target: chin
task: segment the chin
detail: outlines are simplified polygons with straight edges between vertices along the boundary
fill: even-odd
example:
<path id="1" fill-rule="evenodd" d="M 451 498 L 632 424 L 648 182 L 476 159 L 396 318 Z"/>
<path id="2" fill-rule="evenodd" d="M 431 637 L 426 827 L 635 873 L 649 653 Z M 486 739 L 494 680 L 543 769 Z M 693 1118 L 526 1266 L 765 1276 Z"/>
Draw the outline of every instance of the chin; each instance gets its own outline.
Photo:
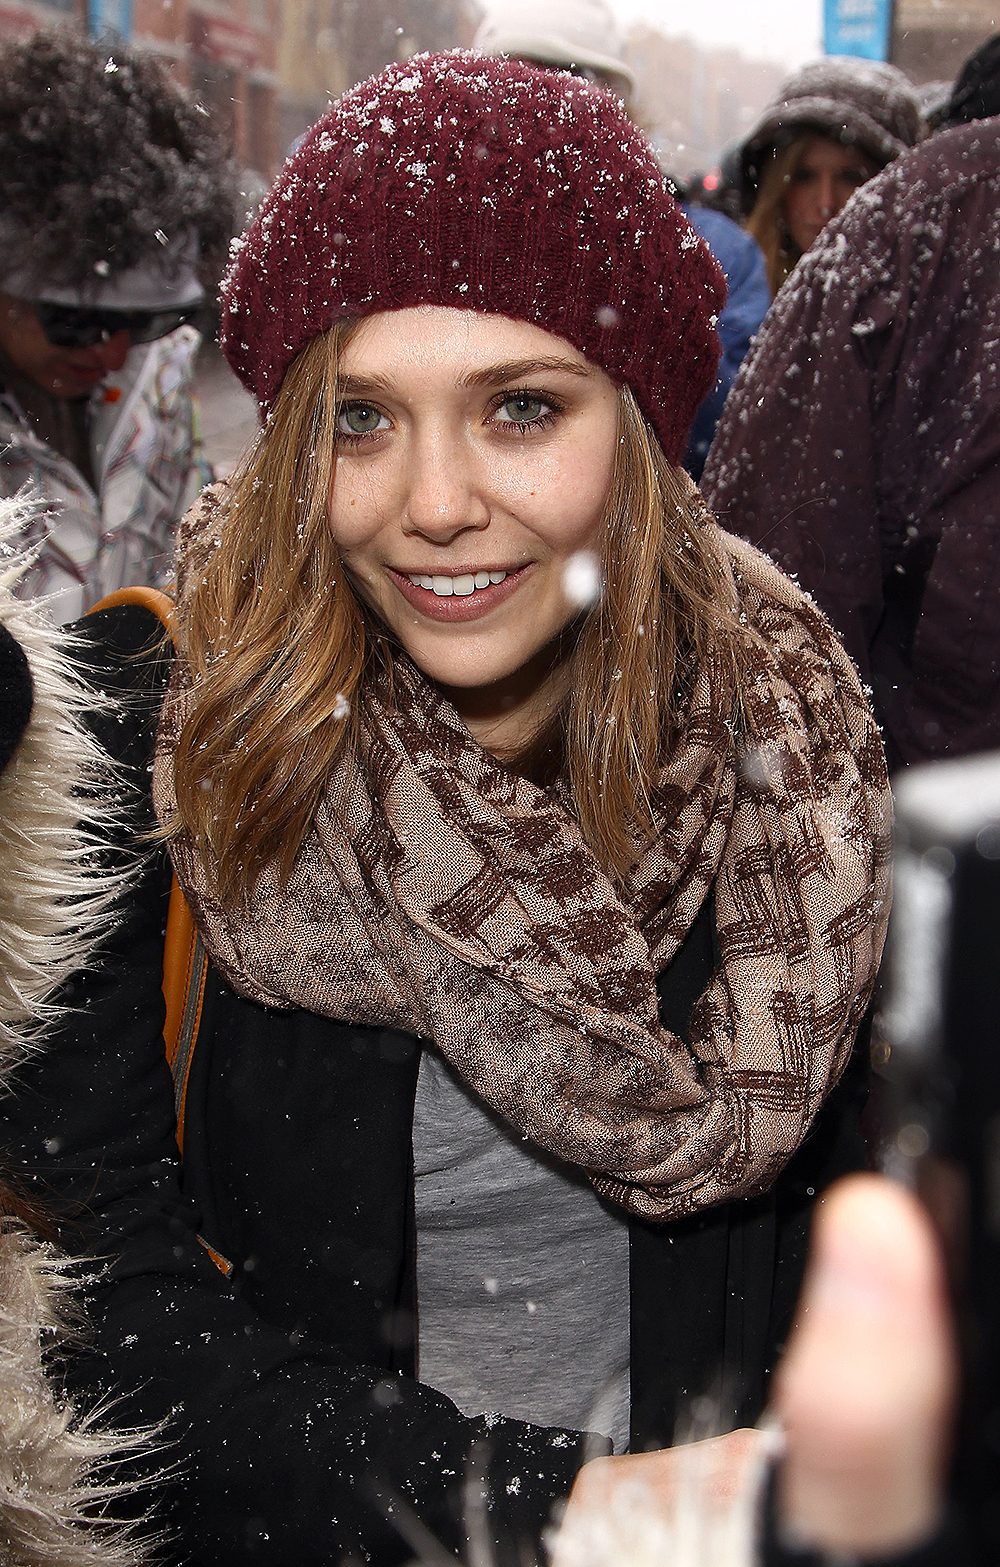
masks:
<path id="1" fill-rule="evenodd" d="M 503 682 L 517 672 L 505 666 L 496 670 L 478 671 L 472 672 L 423 664 L 418 660 L 414 660 L 425 676 L 431 683 L 459 692 L 472 693 L 479 690 L 485 691 Z"/>
<path id="2" fill-rule="evenodd" d="M 448 646 L 449 638 L 444 638 L 444 645 L 420 646 L 408 646 L 401 640 L 404 650 L 424 676 L 433 683 L 461 690 L 471 691 L 492 686 L 509 678 L 530 661 L 531 653 L 526 657 L 519 652 L 508 659 L 497 658 L 495 650 L 461 648 L 456 637 Z"/>

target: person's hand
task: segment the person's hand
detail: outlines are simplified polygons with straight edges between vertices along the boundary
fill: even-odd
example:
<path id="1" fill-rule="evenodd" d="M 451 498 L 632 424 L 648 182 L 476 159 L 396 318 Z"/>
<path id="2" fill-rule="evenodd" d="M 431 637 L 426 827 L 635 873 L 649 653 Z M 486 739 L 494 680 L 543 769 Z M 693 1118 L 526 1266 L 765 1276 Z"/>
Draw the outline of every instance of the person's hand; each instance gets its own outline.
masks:
<path id="1" fill-rule="evenodd" d="M 578 1474 L 559 1530 L 551 1543 L 552 1567 L 608 1567 L 612 1563 L 629 1562 L 634 1567 L 663 1567 L 675 1561 L 714 1567 L 747 1560 L 747 1543 L 752 1537 L 761 1477 L 775 1442 L 769 1434 L 758 1430 L 739 1430 L 726 1435 L 650 1453 L 596 1459 L 584 1465 Z"/>
<path id="2" fill-rule="evenodd" d="M 906 1550 L 932 1535 L 941 1515 L 948 1441 L 957 1383 L 956 1359 L 942 1269 L 933 1230 L 919 1202 L 902 1188 L 875 1176 L 853 1176 L 833 1187 L 818 1206 L 798 1321 L 777 1374 L 772 1410 L 784 1428 L 784 1460 L 778 1478 L 777 1512 L 787 1544 L 839 1554 L 889 1555 Z M 741 1430 L 723 1437 L 646 1454 L 595 1460 L 581 1468 L 551 1549 L 553 1567 L 601 1567 L 626 1560 L 638 1567 L 680 1561 L 713 1567 L 749 1561 L 764 1470 L 780 1444 L 774 1432 Z"/>
<path id="3" fill-rule="evenodd" d="M 957 1378 L 956 1360 L 942 1268 L 932 1227 L 917 1199 L 895 1183 L 873 1176 L 853 1176 L 834 1186 L 819 1204 L 796 1326 L 776 1378 L 774 1409 L 785 1430 L 786 1456 L 778 1479 L 777 1510 L 785 1543 L 834 1553 L 889 1554 L 910 1548 L 932 1534 L 942 1512 L 944 1475 Z"/>

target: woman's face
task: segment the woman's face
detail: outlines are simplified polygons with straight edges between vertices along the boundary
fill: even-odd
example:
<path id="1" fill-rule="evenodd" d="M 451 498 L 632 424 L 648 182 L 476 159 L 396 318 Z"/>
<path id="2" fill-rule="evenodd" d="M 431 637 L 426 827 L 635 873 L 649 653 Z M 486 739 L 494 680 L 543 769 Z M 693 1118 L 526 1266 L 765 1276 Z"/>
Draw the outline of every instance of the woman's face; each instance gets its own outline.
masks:
<path id="1" fill-rule="evenodd" d="M 864 154 L 821 135 L 814 135 L 807 141 L 800 160 L 790 176 L 784 200 L 787 228 L 794 243 L 802 254 L 810 248 L 824 227 L 845 205 L 855 190 L 877 172 L 874 162 Z"/>
<path id="2" fill-rule="evenodd" d="M 357 592 L 375 609 L 422 671 L 447 692 L 484 743 L 515 747 L 527 740 L 559 683 L 553 644 L 580 609 L 565 585 L 567 564 L 581 552 L 599 553 L 617 446 L 617 390 L 607 375 L 562 339 L 526 322 L 449 308 L 428 306 L 376 314 L 362 321 L 342 354 L 337 459 L 329 509 L 334 538 Z"/>

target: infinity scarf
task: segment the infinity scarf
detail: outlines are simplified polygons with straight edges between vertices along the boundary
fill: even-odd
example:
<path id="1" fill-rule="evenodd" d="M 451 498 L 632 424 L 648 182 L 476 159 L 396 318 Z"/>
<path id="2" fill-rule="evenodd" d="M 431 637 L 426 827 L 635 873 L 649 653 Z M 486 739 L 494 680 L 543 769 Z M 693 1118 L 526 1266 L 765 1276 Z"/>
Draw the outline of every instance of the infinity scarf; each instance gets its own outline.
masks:
<path id="1" fill-rule="evenodd" d="M 340 754 L 287 883 L 266 865 L 243 913 L 221 906 L 213 867 L 183 834 L 170 842 L 174 867 L 213 961 L 233 989 L 267 1007 L 302 1007 L 333 1019 L 402 1030 L 433 1041 L 485 1103 L 549 1152 L 582 1168 L 602 1195 L 643 1218 L 666 1219 L 765 1189 L 801 1141 L 818 1107 L 844 1067 L 872 988 L 888 917 L 890 799 L 881 742 L 856 672 L 821 613 L 767 558 L 706 522 L 716 535 L 725 590 L 748 627 L 749 666 L 735 735 L 733 698 L 710 659 L 693 674 L 681 737 L 653 792 L 656 828 L 620 894 L 600 869 L 582 836 L 564 791 L 536 787 L 482 750 L 451 706 L 404 655 L 395 657 L 392 697 L 371 681 L 360 696 L 358 746 Z M 694 1009 L 686 1041 L 660 1027 L 655 976 L 668 966 L 714 884 L 720 964 Z M 174 813 L 173 754 L 194 696 L 180 656 L 161 714 L 153 781 L 155 807 L 162 823 Z M 195 514 L 182 532 L 181 552 L 211 525 Z"/>

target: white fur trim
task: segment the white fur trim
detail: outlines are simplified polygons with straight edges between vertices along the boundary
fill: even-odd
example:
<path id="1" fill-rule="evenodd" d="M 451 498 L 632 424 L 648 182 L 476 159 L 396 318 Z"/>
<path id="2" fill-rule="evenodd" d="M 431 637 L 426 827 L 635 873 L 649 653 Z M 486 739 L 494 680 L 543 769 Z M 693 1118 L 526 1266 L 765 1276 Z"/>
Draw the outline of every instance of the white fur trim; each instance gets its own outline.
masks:
<path id="1" fill-rule="evenodd" d="M 140 1543 L 135 1527 L 113 1524 L 100 1517 L 101 1508 L 123 1490 L 114 1477 L 114 1465 L 132 1451 L 148 1446 L 147 1434 L 105 1430 L 102 1410 L 81 1420 L 70 1404 L 57 1400 L 44 1366 L 51 1347 L 65 1336 L 69 1286 L 65 1277 L 67 1262 L 16 1226 L 0 1233 L 0 1561 L 7 1567 L 139 1567 L 151 1543 L 148 1536 Z"/>
<path id="2" fill-rule="evenodd" d="M 116 818 L 121 789 L 111 763 L 84 726 L 83 715 L 96 701 L 68 660 L 71 639 L 53 624 L 43 605 L 17 600 L 10 589 L 26 565 L 20 543 L 40 504 L 21 495 L 0 505 L 0 619 L 26 652 L 34 683 L 34 701 L 27 729 L 0 780 L 0 1089 L 27 1051 L 42 1047 L 45 1029 L 66 1009 L 52 997 L 69 975 L 85 965 L 112 922 L 115 901 L 129 881 L 129 871 L 107 872 L 96 859 L 100 830 Z M 71 1332 L 75 1298 L 68 1276 L 70 1262 L 2 1214 L 3 1190 L 0 1186 L 0 1562 L 3 1567 L 137 1567 L 155 1541 L 100 1517 L 104 1505 L 130 1486 L 115 1479 L 114 1464 L 150 1443 L 150 1433 L 109 1430 L 106 1409 L 82 1417 L 55 1395 L 45 1362 Z"/>
<path id="3" fill-rule="evenodd" d="M 0 782 L 0 1081 L 58 1012 L 51 999 L 58 987 L 83 964 L 109 925 L 114 903 L 128 878 L 124 872 L 112 874 L 94 864 L 99 829 L 116 815 L 120 791 L 110 762 L 84 726 L 83 715 L 95 700 L 67 658 L 71 642 L 39 604 L 16 599 L 9 589 L 25 565 L 16 545 L 40 507 L 22 495 L 0 503 L 0 557 L 9 563 L 0 576 L 0 619 L 27 654 L 34 685 L 34 701 L 28 727 Z"/>

